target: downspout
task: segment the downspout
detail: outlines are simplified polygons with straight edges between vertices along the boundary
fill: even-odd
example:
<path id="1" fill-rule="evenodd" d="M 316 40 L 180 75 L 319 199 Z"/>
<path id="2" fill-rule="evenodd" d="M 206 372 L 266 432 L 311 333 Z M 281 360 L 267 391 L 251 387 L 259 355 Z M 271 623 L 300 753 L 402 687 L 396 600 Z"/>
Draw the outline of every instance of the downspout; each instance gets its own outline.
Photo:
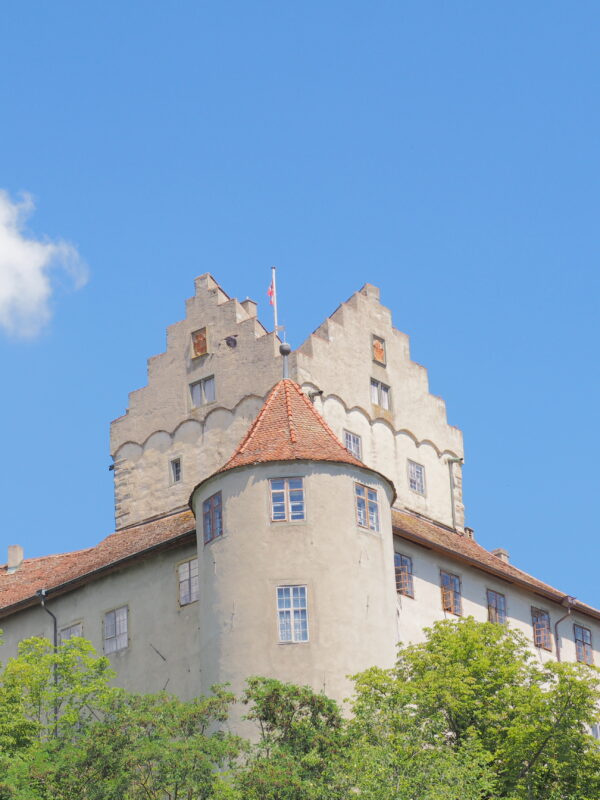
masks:
<path id="1" fill-rule="evenodd" d="M 555 631 L 555 642 L 557 661 L 561 663 L 560 641 L 558 631 L 558 627 L 561 622 L 570 616 L 576 598 L 566 595 L 561 602 L 562 605 L 567 607 L 567 612 L 558 620 L 556 622 L 554 627 Z"/>
<path id="2" fill-rule="evenodd" d="M 447 462 L 449 469 L 450 490 L 451 496 L 452 527 L 456 531 L 456 521 L 455 498 L 455 488 L 452 465 L 456 463 L 463 464 L 464 458 L 448 458 Z"/>
<path id="3" fill-rule="evenodd" d="M 57 735 L 58 707 L 58 699 L 57 695 L 58 683 L 58 676 L 56 658 L 58 646 L 58 635 L 57 618 L 53 613 L 46 605 L 46 598 L 48 593 L 46 589 L 39 589 L 36 593 L 40 600 L 42 608 L 52 617 L 53 623 L 53 645 L 55 657 L 53 667 L 53 674 L 56 696 L 55 695 L 54 712 L 55 729 L 54 732 L 55 738 Z"/>

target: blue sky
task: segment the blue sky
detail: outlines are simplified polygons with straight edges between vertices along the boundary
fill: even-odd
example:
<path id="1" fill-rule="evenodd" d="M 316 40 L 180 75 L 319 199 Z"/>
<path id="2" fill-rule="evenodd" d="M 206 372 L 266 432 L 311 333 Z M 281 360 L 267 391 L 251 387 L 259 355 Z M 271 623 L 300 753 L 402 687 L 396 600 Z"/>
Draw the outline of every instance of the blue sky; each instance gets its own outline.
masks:
<path id="1" fill-rule="evenodd" d="M 378 284 L 399 328 L 410 335 L 413 358 L 429 369 L 431 391 L 446 398 L 449 421 L 464 430 L 466 515 L 482 545 L 509 549 L 513 563 L 587 602 L 600 606 L 598 582 L 598 348 L 600 157 L 600 67 L 598 3 L 360 2 L 251 3 L 31 2 L 24 0 L 0 9 L 0 201 L 0 355 L 3 376 L 0 406 L 3 427 L 1 551 L 19 541 L 30 556 L 88 546 L 113 530 L 108 425 L 127 407 L 127 393 L 146 382 L 146 358 L 164 349 L 166 325 L 180 319 L 195 276 L 209 270 L 231 295 L 256 298 L 263 322 L 272 324 L 265 296 L 270 264 L 278 264 L 281 311 L 295 347 L 337 306 L 366 281 Z"/>

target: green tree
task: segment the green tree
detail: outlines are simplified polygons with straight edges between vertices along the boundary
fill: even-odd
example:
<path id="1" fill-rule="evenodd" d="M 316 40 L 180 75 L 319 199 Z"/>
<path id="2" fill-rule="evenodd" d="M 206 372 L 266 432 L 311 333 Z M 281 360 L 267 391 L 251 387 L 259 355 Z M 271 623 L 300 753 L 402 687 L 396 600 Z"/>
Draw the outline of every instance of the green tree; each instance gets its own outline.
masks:
<path id="1" fill-rule="evenodd" d="M 106 659 L 95 656 L 92 646 L 83 639 L 70 639 L 55 651 L 47 640 L 31 639 L 21 645 L 18 657 L 9 661 L 0 677 L 0 738 L 4 744 L 0 756 L 0 798 L 15 800 L 185 800 L 225 799 L 234 796 L 225 770 L 236 760 L 241 744 L 238 738 L 216 731 L 217 726 L 225 721 L 233 695 L 217 687 L 211 697 L 185 702 L 167 694 L 135 695 L 108 685 L 114 675 Z"/>
<path id="2" fill-rule="evenodd" d="M 587 730 L 598 716 L 599 686 L 597 671 L 582 664 L 541 664 L 533 656 L 523 635 L 504 626 L 467 620 L 438 622 L 428 631 L 425 643 L 400 648 L 396 665 L 392 670 L 371 669 L 357 676 L 352 737 L 354 750 L 353 767 L 360 796 L 368 798 L 475 798 L 495 797 L 516 800 L 596 800 L 600 795 L 600 751 Z"/>
<path id="3" fill-rule="evenodd" d="M 273 679 L 255 677 L 248 680 L 243 700 L 250 708 L 246 718 L 255 721 L 259 730 L 259 738 L 243 768 L 238 770 L 235 782 L 243 800 L 332 800 L 347 797 L 348 780 L 342 766 L 346 743 L 344 722 L 337 704 L 325 695 L 313 692 L 309 687 L 282 683 Z"/>

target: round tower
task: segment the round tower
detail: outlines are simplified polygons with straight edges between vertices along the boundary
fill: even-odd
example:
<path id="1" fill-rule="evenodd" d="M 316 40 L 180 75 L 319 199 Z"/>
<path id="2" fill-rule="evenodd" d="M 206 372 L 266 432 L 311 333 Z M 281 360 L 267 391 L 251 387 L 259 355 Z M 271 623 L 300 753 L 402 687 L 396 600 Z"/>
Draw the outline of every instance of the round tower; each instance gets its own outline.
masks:
<path id="1" fill-rule="evenodd" d="M 229 683 L 239 693 L 247 677 L 258 674 L 313 687 L 341 701 L 352 692 L 348 676 L 375 664 L 386 667 L 393 665 L 397 638 L 391 507 L 396 493 L 390 480 L 367 467 L 346 450 L 297 384 L 285 378 L 273 388 L 255 421 L 230 460 L 220 470 L 196 486 L 189 500 L 197 520 L 200 594 L 200 661 L 202 693 L 207 693 L 213 683 Z"/>

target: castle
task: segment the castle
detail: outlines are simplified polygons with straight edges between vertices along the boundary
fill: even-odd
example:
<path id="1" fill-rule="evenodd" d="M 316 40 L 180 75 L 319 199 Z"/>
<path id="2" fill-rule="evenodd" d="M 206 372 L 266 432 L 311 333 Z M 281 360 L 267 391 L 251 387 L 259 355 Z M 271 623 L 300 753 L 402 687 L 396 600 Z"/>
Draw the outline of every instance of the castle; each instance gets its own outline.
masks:
<path id="1" fill-rule="evenodd" d="M 296 351 L 290 352 L 258 322 L 255 302 L 231 299 L 209 274 L 196 279 L 195 294 L 187 303 L 185 319 L 168 327 L 166 351 L 148 360 L 148 385 L 131 393 L 127 412 L 110 426 L 115 492 L 115 531 L 94 548 L 26 560 L 21 545 L 10 546 L 8 562 L 0 568 L 0 627 L 4 632 L 3 662 L 16 652 L 18 641 L 37 634 L 63 639 L 82 634 L 111 659 L 121 685 L 136 691 L 170 690 L 185 698 L 209 691 L 211 684 L 229 682 L 237 692 L 248 675 L 267 675 L 312 686 L 342 701 L 352 689 L 348 676 L 374 664 L 392 665 L 398 641 L 420 641 L 423 629 L 439 618 L 469 615 L 522 629 L 538 657 L 599 663 L 600 612 L 514 567 L 503 549 L 491 552 L 480 546 L 464 523 L 461 432 L 448 424 L 443 401 L 429 393 L 426 369 L 410 360 L 408 337 L 393 327 L 390 311 L 381 304 L 377 288 L 368 284 L 349 298 Z"/>

